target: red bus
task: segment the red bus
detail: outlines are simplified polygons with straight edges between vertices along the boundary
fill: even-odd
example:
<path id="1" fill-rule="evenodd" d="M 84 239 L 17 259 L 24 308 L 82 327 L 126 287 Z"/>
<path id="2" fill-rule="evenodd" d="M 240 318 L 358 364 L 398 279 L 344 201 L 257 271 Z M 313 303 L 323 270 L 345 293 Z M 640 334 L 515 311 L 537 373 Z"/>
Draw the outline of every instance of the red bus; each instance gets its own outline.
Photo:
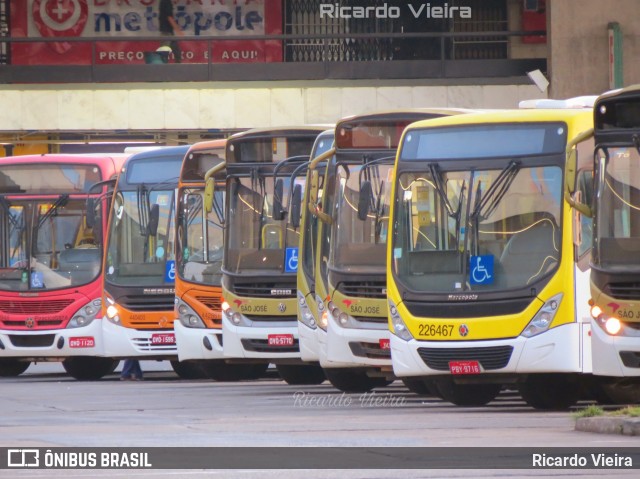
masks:
<path id="1" fill-rule="evenodd" d="M 102 331 L 100 318 L 102 287 L 101 268 L 108 207 L 107 180 L 114 180 L 125 159 L 125 155 L 46 155 L 9 156 L 0 160 L 0 376 L 18 376 L 26 370 L 32 361 L 61 361 L 66 371 L 77 380 L 97 379 L 113 371 L 118 362 L 102 356 Z"/>

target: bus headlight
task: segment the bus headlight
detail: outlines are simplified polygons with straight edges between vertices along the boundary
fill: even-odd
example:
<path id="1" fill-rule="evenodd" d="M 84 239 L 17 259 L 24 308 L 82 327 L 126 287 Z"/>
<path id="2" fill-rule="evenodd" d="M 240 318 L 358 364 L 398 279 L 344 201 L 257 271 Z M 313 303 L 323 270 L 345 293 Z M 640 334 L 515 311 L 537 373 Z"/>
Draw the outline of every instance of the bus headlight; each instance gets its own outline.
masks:
<path id="1" fill-rule="evenodd" d="M 521 334 L 522 337 L 530 338 L 547 331 L 553 321 L 558 310 L 563 297 L 562 293 L 554 296 L 546 302 L 529 323 Z"/>
<path id="2" fill-rule="evenodd" d="M 106 318 L 112 323 L 117 325 L 121 325 L 119 314 L 119 310 L 117 305 L 114 300 L 110 296 L 105 294 L 105 298 L 107 306 L 105 313 Z"/>
<path id="3" fill-rule="evenodd" d="M 81 308 L 73 315 L 72 319 L 68 322 L 67 328 L 74 328 L 83 327 L 89 325 L 96 317 L 101 310 L 102 304 L 101 299 L 95 299 L 90 303 Z"/>
<path id="4" fill-rule="evenodd" d="M 315 296 L 319 317 L 318 326 L 322 329 L 326 331 L 328 323 L 328 312 L 325 308 L 323 299 L 318 295 Z"/>
<path id="5" fill-rule="evenodd" d="M 183 326 L 190 328 L 205 328 L 205 325 L 199 316 L 190 306 L 180 299 L 176 297 L 176 309 L 178 314 L 178 318 Z"/>
<path id="6" fill-rule="evenodd" d="M 316 329 L 317 325 L 315 318 L 311 310 L 308 305 L 305 296 L 299 289 L 297 293 L 298 297 L 299 318 L 301 322 L 311 329 Z"/>
<path id="7" fill-rule="evenodd" d="M 389 317 L 391 318 L 391 322 L 393 330 L 391 332 L 401 339 L 408 341 L 414 339 L 411 333 L 402 319 L 399 313 L 395 304 L 389 299 Z"/>
<path id="8" fill-rule="evenodd" d="M 359 328 L 359 323 L 351 316 L 347 313 L 338 308 L 333 301 L 329 301 L 327 307 L 329 311 L 330 316 L 334 318 L 336 324 L 343 328 Z"/>
<path id="9" fill-rule="evenodd" d="M 605 314 L 596 305 L 592 309 L 592 316 L 600 310 L 598 315 L 594 317 L 595 322 L 604 332 L 610 336 L 627 337 L 640 337 L 640 323 L 633 322 L 627 323 L 613 317 L 610 317 Z"/>

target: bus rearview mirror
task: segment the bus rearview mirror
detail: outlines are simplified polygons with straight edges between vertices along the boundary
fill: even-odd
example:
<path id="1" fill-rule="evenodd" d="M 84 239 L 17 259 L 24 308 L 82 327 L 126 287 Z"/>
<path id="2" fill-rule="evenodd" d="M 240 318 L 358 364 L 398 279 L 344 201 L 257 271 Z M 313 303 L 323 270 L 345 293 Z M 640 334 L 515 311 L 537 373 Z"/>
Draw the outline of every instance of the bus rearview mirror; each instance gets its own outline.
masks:
<path id="1" fill-rule="evenodd" d="M 154 204 L 151 208 L 149 216 L 148 227 L 148 234 L 151 236 L 156 236 L 158 228 L 159 222 L 159 204 Z"/>
<path id="2" fill-rule="evenodd" d="M 361 186 L 358 203 L 358 219 L 362 221 L 366 220 L 368 216 L 372 193 L 372 186 L 370 181 L 363 181 Z"/>
<path id="3" fill-rule="evenodd" d="M 302 200 L 302 188 L 299 184 L 295 186 L 292 195 L 291 203 L 290 222 L 294 228 L 298 228 L 300 225 L 301 208 Z"/>

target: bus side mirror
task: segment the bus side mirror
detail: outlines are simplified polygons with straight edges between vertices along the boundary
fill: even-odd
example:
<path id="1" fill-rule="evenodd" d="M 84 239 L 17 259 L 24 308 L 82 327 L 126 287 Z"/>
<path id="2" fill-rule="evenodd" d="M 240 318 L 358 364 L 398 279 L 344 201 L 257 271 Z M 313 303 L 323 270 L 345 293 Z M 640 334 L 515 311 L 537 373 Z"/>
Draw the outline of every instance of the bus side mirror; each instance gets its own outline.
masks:
<path id="1" fill-rule="evenodd" d="M 85 223 L 87 228 L 93 228 L 96 222 L 95 206 L 95 202 L 94 198 L 88 198 L 86 201 L 86 210 Z"/>
<path id="2" fill-rule="evenodd" d="M 295 186 L 292 195 L 291 203 L 290 220 L 291 225 L 295 228 L 298 228 L 300 225 L 301 215 L 302 193 L 302 188 L 299 184 Z"/>
<path id="3" fill-rule="evenodd" d="M 159 204 L 154 204 L 151 208 L 149 216 L 148 227 L 148 234 L 151 236 L 156 236 L 158 228 L 159 222 Z"/>
<path id="4" fill-rule="evenodd" d="M 566 181 L 565 190 L 571 195 L 574 193 L 576 181 L 577 159 L 577 152 L 576 148 L 572 148 L 570 152 L 568 153 L 566 161 L 566 166 L 565 177 Z"/>
<path id="5" fill-rule="evenodd" d="M 278 179 L 275 184 L 273 198 L 273 204 L 272 219 L 278 221 L 285 219 L 286 213 L 283 207 L 282 199 L 284 190 L 283 181 L 282 179 Z"/>
<path id="6" fill-rule="evenodd" d="M 215 182 L 213 177 L 209 177 L 206 182 L 204 193 L 204 208 L 206 213 L 210 213 L 213 208 L 213 204 L 215 189 Z"/>
<path id="7" fill-rule="evenodd" d="M 358 203 L 358 219 L 362 221 L 366 221 L 369 211 L 372 194 L 372 186 L 370 181 L 363 181 L 361 186 L 359 198 Z"/>

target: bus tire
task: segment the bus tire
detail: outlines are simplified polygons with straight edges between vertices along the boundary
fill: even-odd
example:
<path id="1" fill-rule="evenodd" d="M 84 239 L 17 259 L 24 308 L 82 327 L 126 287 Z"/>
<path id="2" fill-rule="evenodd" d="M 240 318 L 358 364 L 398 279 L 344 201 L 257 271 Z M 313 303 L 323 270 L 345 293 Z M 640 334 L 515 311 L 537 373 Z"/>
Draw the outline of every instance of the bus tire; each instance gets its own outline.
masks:
<path id="1" fill-rule="evenodd" d="M 630 378 L 603 378 L 600 384 L 603 393 L 615 404 L 619 405 L 624 404 L 640 404 L 640 378 Z"/>
<path id="2" fill-rule="evenodd" d="M 0 359 L 0 377 L 16 377 L 20 375 L 27 370 L 31 363 L 28 361 L 21 361 L 17 359 Z"/>
<path id="3" fill-rule="evenodd" d="M 415 394 L 425 396 L 433 396 L 435 395 L 432 389 L 432 385 L 426 380 L 422 378 L 418 377 L 406 377 L 401 380 L 409 390 L 409 391 Z"/>
<path id="4" fill-rule="evenodd" d="M 474 407 L 483 406 L 494 400 L 498 395 L 502 388 L 502 384 L 457 384 L 450 377 L 437 380 L 436 385 L 441 398 L 445 401 L 449 402 L 457 406 L 468 407 Z"/>
<path id="5" fill-rule="evenodd" d="M 371 377 L 367 375 L 365 370 L 356 368 L 327 368 L 323 370 L 330 383 L 337 389 L 344 392 L 353 393 L 359 393 L 368 392 L 377 387 L 383 387 L 393 382 L 383 377 Z"/>
<path id="6" fill-rule="evenodd" d="M 205 360 L 201 362 L 202 369 L 208 378 L 220 382 L 232 382 L 256 379 L 264 373 L 268 364 L 241 364 L 227 363 L 223 360 Z"/>
<path id="7" fill-rule="evenodd" d="M 116 367 L 119 361 L 111 358 L 107 358 L 86 356 L 87 357 L 80 356 L 67 358 L 62 361 L 63 367 L 68 374 L 75 379 L 83 381 L 94 380 L 98 380 L 114 371 L 114 362 Z"/>
<path id="8" fill-rule="evenodd" d="M 182 379 L 192 380 L 193 379 L 206 379 L 207 377 L 200 364 L 196 361 L 178 361 L 174 360 L 170 361 L 172 368 L 177 375 Z"/>
<path id="9" fill-rule="evenodd" d="M 289 385 L 318 385 L 325 381 L 326 377 L 323 369 L 318 365 L 295 365 L 279 364 L 275 366 L 281 378 Z"/>
<path id="10" fill-rule="evenodd" d="M 537 374 L 529 375 L 519 386 L 519 390 L 522 397 L 528 405 L 536 409 L 545 410 L 565 410 L 576 404 L 580 398 L 583 390 L 578 380 L 572 374 Z"/>

